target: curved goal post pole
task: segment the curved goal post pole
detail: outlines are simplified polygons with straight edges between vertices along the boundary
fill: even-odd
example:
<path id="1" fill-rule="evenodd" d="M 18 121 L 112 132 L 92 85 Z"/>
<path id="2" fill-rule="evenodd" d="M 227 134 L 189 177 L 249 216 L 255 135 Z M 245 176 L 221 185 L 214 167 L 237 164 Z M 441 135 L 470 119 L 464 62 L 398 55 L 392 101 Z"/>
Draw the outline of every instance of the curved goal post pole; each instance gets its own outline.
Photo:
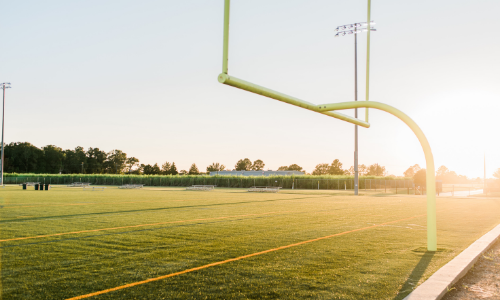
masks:
<path id="1" fill-rule="evenodd" d="M 280 101 L 323 114 L 368 128 L 370 124 L 358 119 L 332 111 L 359 108 L 373 108 L 387 112 L 395 116 L 407 124 L 417 137 L 423 149 L 426 161 L 426 176 L 427 198 L 427 245 L 428 251 L 437 251 L 437 245 L 436 206 L 436 193 L 435 170 L 433 155 L 427 139 L 420 127 L 407 115 L 394 107 L 383 103 L 372 101 L 356 101 L 316 105 L 275 91 L 222 73 L 218 78 L 219 82 L 231 86 Z"/>
<path id="2" fill-rule="evenodd" d="M 433 156 L 429 142 L 421 129 L 409 116 L 394 107 L 383 103 L 372 101 L 352 101 L 348 102 L 318 105 L 319 111 L 326 111 L 359 108 L 373 108 L 387 112 L 395 116 L 407 124 L 417 137 L 423 149 L 426 161 L 426 178 L 427 200 L 427 229 L 428 251 L 437 251 L 437 236 L 436 213 L 436 192 L 435 169 Z"/>

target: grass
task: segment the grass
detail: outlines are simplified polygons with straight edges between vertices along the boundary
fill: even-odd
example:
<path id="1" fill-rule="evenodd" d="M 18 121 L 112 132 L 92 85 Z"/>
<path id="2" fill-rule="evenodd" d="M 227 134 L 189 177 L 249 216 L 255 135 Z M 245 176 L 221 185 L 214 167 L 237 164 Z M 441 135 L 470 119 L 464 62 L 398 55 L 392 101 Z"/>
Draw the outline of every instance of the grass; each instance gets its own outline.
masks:
<path id="1" fill-rule="evenodd" d="M 438 198 L 438 253 L 426 253 L 426 198 L 422 196 L 389 195 L 378 192 L 362 192 L 360 197 L 353 197 L 351 191 L 303 190 L 283 190 L 276 194 L 249 193 L 242 189 L 219 189 L 209 192 L 186 191 L 182 188 L 146 188 L 142 190 L 125 190 L 109 187 L 103 192 L 57 186 L 49 191 L 21 190 L 20 186 L 8 186 L 0 193 L 0 239 L 2 287 L 3 299 L 66 299 L 128 284 L 304 241 L 310 242 L 127 288 L 101 294 L 89 299 L 319 299 L 402 299 L 417 285 L 500 222 L 500 198 Z M 318 240 L 311 240 L 335 234 L 340 235 Z"/>

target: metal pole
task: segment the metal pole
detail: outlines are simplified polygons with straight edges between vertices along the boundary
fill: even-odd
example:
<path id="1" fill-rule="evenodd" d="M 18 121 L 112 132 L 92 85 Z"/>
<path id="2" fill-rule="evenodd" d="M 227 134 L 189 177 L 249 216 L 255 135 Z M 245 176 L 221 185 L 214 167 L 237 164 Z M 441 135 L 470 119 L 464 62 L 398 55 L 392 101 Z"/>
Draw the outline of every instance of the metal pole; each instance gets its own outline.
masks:
<path id="1" fill-rule="evenodd" d="M 413 120 L 401 111 L 391 106 L 379 102 L 369 101 L 354 101 L 350 102 L 329 104 L 321 104 L 317 107 L 324 107 L 320 110 L 328 110 L 349 109 L 365 107 L 366 108 L 372 108 L 388 112 L 403 121 L 414 133 L 417 137 L 423 149 L 426 160 L 426 174 L 427 196 L 427 224 L 428 246 L 428 251 L 436 251 L 437 249 L 436 207 L 436 194 L 435 169 L 433 155 L 428 141 L 421 129 Z"/>
<path id="2" fill-rule="evenodd" d="M 371 0 L 368 0 L 367 19 L 367 24 L 368 28 L 367 35 L 367 53 L 366 74 L 366 101 L 369 101 L 369 76 L 370 56 L 370 43 L 371 23 Z M 367 106 L 365 109 L 365 121 L 369 123 L 369 111 Z"/>
<path id="3" fill-rule="evenodd" d="M 483 188 L 483 193 L 485 192 L 486 186 L 486 168 L 485 157 L 485 153 L 484 156 L 484 171 Z M 3 161 L 3 149 L 2 151 L 2 163 Z M 2 139 L 2 148 L 3 146 L 3 137 Z M 2 178 L 3 180 L 3 177 Z"/>
<path id="4" fill-rule="evenodd" d="M 3 188 L 4 186 L 4 141 L 4 123 L 5 103 L 5 91 L 6 87 L 5 83 L 2 84 L 3 92 L 3 99 L 2 118 L 2 131 L 1 150 L 1 184 Z"/>
<path id="5" fill-rule="evenodd" d="M 228 72 L 228 59 L 229 29 L 229 25 L 230 5 L 230 0 L 225 0 L 224 13 L 224 28 L 223 35 L 224 33 L 223 43 L 223 68 L 222 73 L 227 74 Z"/>
<path id="6" fill-rule="evenodd" d="M 358 127 L 359 126 L 355 125 L 355 141 L 354 162 L 354 195 L 358 195 L 358 186 L 359 182 L 358 173 Z M 355 63 L 354 61 L 355 69 L 355 101 L 357 101 L 357 34 L 355 31 L 354 36 L 354 57 Z M 358 118 L 357 109 L 356 107 L 355 109 L 355 116 L 356 120 Z"/>

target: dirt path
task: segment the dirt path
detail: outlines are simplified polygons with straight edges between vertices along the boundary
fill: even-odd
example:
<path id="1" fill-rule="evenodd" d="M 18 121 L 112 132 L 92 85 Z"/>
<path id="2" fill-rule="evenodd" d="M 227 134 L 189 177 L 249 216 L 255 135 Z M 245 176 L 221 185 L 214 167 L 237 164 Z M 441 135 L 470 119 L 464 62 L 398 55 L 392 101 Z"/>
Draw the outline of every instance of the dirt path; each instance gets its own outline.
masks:
<path id="1" fill-rule="evenodd" d="M 489 299 L 500 300 L 500 241 L 497 241 L 495 245 L 481 257 L 471 270 L 458 282 L 455 285 L 446 296 L 441 299 L 445 300 L 462 300 Z"/>

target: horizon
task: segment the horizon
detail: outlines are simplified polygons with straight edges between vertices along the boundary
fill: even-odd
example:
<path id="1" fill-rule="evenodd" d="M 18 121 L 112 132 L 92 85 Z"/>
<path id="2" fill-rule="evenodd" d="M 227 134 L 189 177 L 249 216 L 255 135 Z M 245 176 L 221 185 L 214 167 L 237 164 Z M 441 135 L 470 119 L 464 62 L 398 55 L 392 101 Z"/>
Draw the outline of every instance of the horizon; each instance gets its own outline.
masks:
<path id="1" fill-rule="evenodd" d="M 171 164 L 176 162 L 174 161 L 158 162 L 150 164 L 141 164 L 140 158 L 136 158 L 139 160 L 137 165 L 130 170 L 132 171 L 123 171 L 123 173 L 118 174 L 110 173 L 89 173 L 85 172 L 81 173 L 62 173 L 63 174 L 76 174 L 87 175 L 92 174 L 121 175 L 119 174 L 125 175 L 138 175 L 133 172 L 140 171 L 142 167 L 146 165 L 151 166 L 157 165 L 161 168 L 163 163 L 167 163 Z M 404 174 L 400 175 L 391 173 L 385 170 L 385 166 L 380 164 L 376 163 L 372 165 L 380 165 L 385 171 L 386 175 L 382 175 L 379 177 L 402 177 L 409 178 Z M 90 149 L 98 149 L 110 155 L 113 151 L 118 150 L 122 151 L 123 153 L 127 155 L 127 158 L 131 158 L 126 153 L 120 149 L 114 149 L 110 151 L 105 151 L 97 147 L 90 147 L 87 149 L 82 149 L 85 151 L 86 155 Z M 362 163 L 359 164 L 360 170 L 360 176 L 377 176 L 375 175 L 370 175 L 364 174 L 362 168 L 370 168 L 370 165 L 366 165 Z M 235 171 L 237 167 L 239 161 L 232 168 L 231 165 L 226 165 L 222 164 L 224 167 L 224 171 Z M 19 173 L 14 172 L 10 174 L 19 174 L 53 174 L 51 175 L 62 174 L 60 173 L 51 173 L 43 172 L 35 173 L 31 172 L 23 173 L 21 172 Z M 54 146 L 59 148 L 63 151 L 73 151 L 80 146 L 75 147 L 75 149 L 63 149 L 55 145 L 48 145 L 41 147 L 36 147 L 43 151 L 45 147 L 50 146 Z M 347 176 L 355 176 L 352 174 L 346 172 L 350 172 L 353 166 L 349 168 L 343 165 L 341 161 L 343 171 L 345 171 Z M 455 174 L 461 176 L 465 176 L 467 180 L 476 180 L 478 179 L 483 180 L 483 177 L 470 177 L 466 175 L 462 174 Z M 310 171 L 303 168 L 301 172 L 304 172 L 304 175 L 313 175 L 313 170 Z M 208 168 L 203 169 L 199 167 L 195 162 L 190 167 L 194 164 L 198 168 L 201 173 L 211 173 L 205 169 Z M 266 168 L 265 165 L 262 171 L 277 171 L 279 168 L 274 169 Z M 177 168 L 179 172 L 191 169 L 189 167 L 184 169 L 182 168 Z M 421 167 L 417 164 L 408 168 L 409 169 L 415 167 Z M 290 165 L 280 166 L 281 167 L 287 167 L 293 164 L 288 164 Z M 436 174 L 438 173 L 438 169 L 442 166 L 436 168 Z M 495 179 L 490 177 L 485 179 L 489 180 Z M 447 171 L 457 173 L 453 170 L 449 170 Z M 248 159 L 246 158 L 242 158 L 239 160 Z M 178 174 L 181 175 L 189 175 L 187 174 Z M 325 176 L 323 175 L 317 175 L 320 176 Z M 324 164 L 323 162 L 319 164 Z M 162 175 L 161 173 L 157 175 Z M 80 163 L 77 164 L 80 166 Z M 365 172 L 368 170 L 366 169 Z M 214 162 L 212 163 L 218 163 Z M 326 163 L 329 164 L 331 163 Z M 421 168 L 424 169 L 426 168 Z"/>

